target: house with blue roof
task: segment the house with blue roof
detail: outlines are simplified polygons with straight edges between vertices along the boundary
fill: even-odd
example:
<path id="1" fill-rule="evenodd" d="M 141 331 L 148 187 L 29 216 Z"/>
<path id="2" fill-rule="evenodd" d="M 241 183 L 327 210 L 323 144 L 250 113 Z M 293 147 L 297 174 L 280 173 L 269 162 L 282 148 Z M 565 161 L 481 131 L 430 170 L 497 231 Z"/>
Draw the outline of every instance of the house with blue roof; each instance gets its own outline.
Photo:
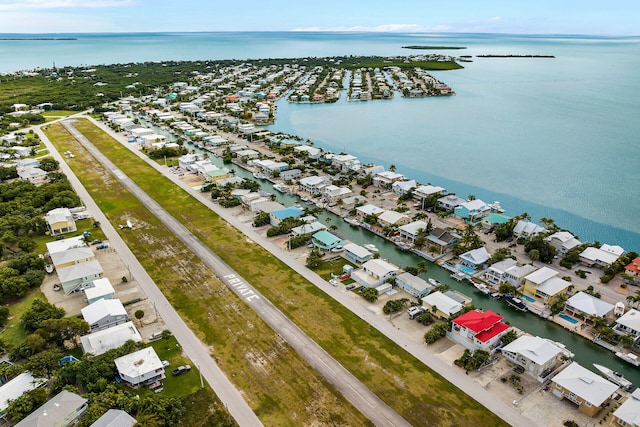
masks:
<path id="1" fill-rule="evenodd" d="M 295 206 L 291 206 L 283 209 L 277 210 L 270 212 L 270 224 L 273 226 L 277 226 L 283 221 L 289 218 L 295 218 L 300 217 L 304 214 L 304 210 Z"/>
<path id="2" fill-rule="evenodd" d="M 341 238 L 336 236 L 328 231 L 323 230 L 315 233 L 312 237 L 312 241 L 315 247 L 326 250 L 330 250 L 344 245 L 345 240 Z"/>
<path id="3" fill-rule="evenodd" d="M 485 217 L 490 214 L 491 210 L 489 206 L 486 203 L 479 199 L 475 199 L 458 205 L 454 209 L 454 217 L 463 220 L 468 224 L 476 224 L 481 221 Z"/>

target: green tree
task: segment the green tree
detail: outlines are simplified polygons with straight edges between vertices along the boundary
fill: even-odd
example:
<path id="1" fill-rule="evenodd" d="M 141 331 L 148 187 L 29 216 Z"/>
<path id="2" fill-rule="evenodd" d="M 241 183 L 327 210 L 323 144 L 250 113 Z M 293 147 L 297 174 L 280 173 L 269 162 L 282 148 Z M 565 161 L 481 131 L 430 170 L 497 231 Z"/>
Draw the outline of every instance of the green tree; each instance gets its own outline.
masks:
<path id="1" fill-rule="evenodd" d="M 311 269 L 313 270 L 319 267 L 322 262 L 322 257 L 318 249 L 313 249 L 309 254 L 307 257 L 306 262 L 306 266 Z"/>
<path id="2" fill-rule="evenodd" d="M 425 333 L 424 338 L 426 343 L 429 344 L 435 343 L 437 341 L 441 338 L 446 336 L 447 331 L 448 332 L 449 328 L 447 324 L 442 322 L 434 325 Z"/>
<path id="3" fill-rule="evenodd" d="M 33 355 L 24 363 L 24 368 L 33 374 L 40 377 L 46 377 L 48 380 L 52 376 L 54 372 L 60 368 L 59 360 L 63 357 L 63 353 L 59 350 L 54 349 L 50 350 L 46 350 Z"/>
<path id="4" fill-rule="evenodd" d="M 500 338 L 500 340 L 503 345 L 507 345 L 512 342 L 516 340 L 518 336 L 517 332 L 513 329 L 511 329 L 504 335 Z"/>
<path id="5" fill-rule="evenodd" d="M 139 309 L 140 310 L 136 310 L 134 314 L 135 318 L 139 321 L 140 325 L 141 326 L 142 326 L 142 322 L 141 321 L 145 314 L 145 313 L 143 310 Z"/>
<path id="6" fill-rule="evenodd" d="M 366 300 L 370 302 L 373 302 L 377 301 L 378 297 L 377 290 L 374 288 L 367 288 L 362 291 L 361 296 Z"/>
<path id="7" fill-rule="evenodd" d="M 44 388 L 37 388 L 35 389 L 24 393 L 19 397 L 10 402 L 6 410 L 6 415 L 12 422 L 16 423 L 21 420 L 39 407 L 47 401 L 47 390 Z"/>
<path id="8" fill-rule="evenodd" d="M 391 300 L 387 301 L 383 307 L 383 313 L 385 314 L 389 314 L 396 313 L 402 310 L 403 308 L 409 301 L 407 298 L 401 298 L 403 299 Z"/>
<path id="9" fill-rule="evenodd" d="M 43 321 L 50 319 L 59 319 L 65 316 L 65 310 L 40 299 L 35 299 L 32 303 L 31 308 L 25 312 L 21 318 L 21 324 L 28 332 L 32 332 L 38 329 Z"/>

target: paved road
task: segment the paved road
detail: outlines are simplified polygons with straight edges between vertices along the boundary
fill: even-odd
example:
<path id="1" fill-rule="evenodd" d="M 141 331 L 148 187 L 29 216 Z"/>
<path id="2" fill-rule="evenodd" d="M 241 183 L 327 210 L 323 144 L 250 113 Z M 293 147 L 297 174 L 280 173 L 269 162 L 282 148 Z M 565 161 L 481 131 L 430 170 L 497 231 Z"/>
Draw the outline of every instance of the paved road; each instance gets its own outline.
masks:
<path id="1" fill-rule="evenodd" d="M 410 424 L 394 411 L 325 351 L 236 272 L 225 263 L 183 225 L 166 211 L 101 153 L 69 122 L 65 121 L 63 125 L 106 168 L 180 239 L 242 299 L 253 309 L 312 366 L 331 383 L 359 410 L 377 426 L 409 426 Z"/>
<path id="2" fill-rule="evenodd" d="M 195 335 L 184 322 L 152 280 L 84 187 L 38 126 L 35 130 L 49 150 L 52 156 L 58 160 L 61 168 L 88 209 L 99 222 L 111 245 L 117 252 L 138 282 L 142 290 L 153 303 L 166 324 L 171 326 L 171 330 L 186 354 L 199 370 L 217 395 L 225 405 L 230 414 L 240 426 L 263 426 L 261 422 L 238 391 L 211 357 L 209 350 Z"/>

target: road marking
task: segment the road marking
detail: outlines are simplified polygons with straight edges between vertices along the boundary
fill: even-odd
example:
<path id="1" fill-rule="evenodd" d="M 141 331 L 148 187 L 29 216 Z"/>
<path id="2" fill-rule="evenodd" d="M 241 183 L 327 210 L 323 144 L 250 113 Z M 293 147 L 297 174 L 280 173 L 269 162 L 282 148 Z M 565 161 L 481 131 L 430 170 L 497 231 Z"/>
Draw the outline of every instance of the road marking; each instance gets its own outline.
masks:
<path id="1" fill-rule="evenodd" d="M 235 289 L 238 294 L 244 297 L 247 302 L 250 302 L 261 298 L 257 295 L 249 285 L 245 283 L 242 279 L 238 278 L 235 274 L 228 274 L 223 276 L 226 281 L 228 285 Z"/>

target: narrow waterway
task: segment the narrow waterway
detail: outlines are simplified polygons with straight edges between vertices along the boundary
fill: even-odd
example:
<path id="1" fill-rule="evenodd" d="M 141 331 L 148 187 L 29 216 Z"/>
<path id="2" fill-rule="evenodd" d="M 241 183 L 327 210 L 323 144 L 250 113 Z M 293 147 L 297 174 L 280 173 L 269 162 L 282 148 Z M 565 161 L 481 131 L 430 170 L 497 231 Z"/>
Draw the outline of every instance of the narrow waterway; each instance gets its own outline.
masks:
<path id="1" fill-rule="evenodd" d="M 616 357 L 613 353 L 580 336 L 575 334 L 552 322 L 530 313 L 522 313 L 510 307 L 502 300 L 496 300 L 479 292 L 466 281 L 458 282 L 450 277 L 448 271 L 432 263 L 428 263 L 428 272 L 422 275 L 423 278 L 431 277 L 472 298 L 474 307 L 485 310 L 489 309 L 503 316 L 505 321 L 514 326 L 533 335 L 551 339 L 564 344 L 575 355 L 574 360 L 594 372 L 599 373 L 592 365 L 598 363 L 621 373 L 635 385 L 640 385 L 640 369 L 629 364 Z M 414 266 L 423 259 L 412 253 L 401 251 L 392 243 L 371 233 L 360 227 L 351 226 L 338 216 L 324 210 L 317 217 L 324 224 L 338 227 L 336 231 L 348 240 L 361 245 L 372 242 L 380 251 L 380 256 L 400 267 Z M 300 200 L 297 196 L 276 191 L 268 181 L 260 180 L 262 189 L 276 195 L 278 201 L 287 207 Z M 210 156 L 212 162 L 219 167 L 225 167 L 233 171 L 237 176 L 255 180 L 251 173 L 232 163 L 223 163 L 221 158 Z M 170 136 L 160 128 L 150 123 L 143 123 L 159 133 Z M 197 152 L 205 153 L 207 152 L 189 143 L 188 148 Z"/>

